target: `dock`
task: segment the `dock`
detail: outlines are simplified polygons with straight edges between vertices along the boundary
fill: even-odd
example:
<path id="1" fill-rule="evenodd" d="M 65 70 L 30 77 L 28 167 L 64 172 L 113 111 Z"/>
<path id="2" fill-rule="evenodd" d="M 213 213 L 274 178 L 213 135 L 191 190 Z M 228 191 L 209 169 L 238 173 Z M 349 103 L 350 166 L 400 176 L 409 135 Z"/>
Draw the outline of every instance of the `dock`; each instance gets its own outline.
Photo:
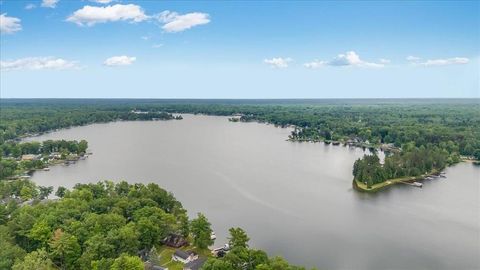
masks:
<path id="1" fill-rule="evenodd" d="M 423 184 L 419 182 L 410 182 L 403 181 L 399 182 L 401 183 L 412 186 L 422 188 L 423 186 Z"/>

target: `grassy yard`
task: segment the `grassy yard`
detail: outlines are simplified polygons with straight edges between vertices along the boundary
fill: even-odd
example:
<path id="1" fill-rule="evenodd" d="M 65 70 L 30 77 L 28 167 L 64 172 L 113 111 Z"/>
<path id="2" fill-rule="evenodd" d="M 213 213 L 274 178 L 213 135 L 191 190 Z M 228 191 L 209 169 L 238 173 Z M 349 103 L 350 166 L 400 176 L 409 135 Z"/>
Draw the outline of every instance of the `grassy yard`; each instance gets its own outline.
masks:
<path id="1" fill-rule="evenodd" d="M 172 260 L 172 256 L 177 248 L 173 248 L 165 246 L 162 246 L 157 248 L 160 259 L 161 265 L 162 267 L 166 267 L 170 270 L 182 270 L 184 265 L 183 263 L 177 262 Z M 201 257 L 208 257 L 206 258 L 212 257 L 210 250 L 206 249 L 199 249 L 195 247 L 189 246 L 180 248 L 182 250 L 188 251 L 192 251 L 192 250 L 197 253 Z"/>
<path id="2" fill-rule="evenodd" d="M 434 170 L 430 173 L 421 175 L 416 177 L 412 176 L 397 178 L 393 179 L 389 179 L 383 182 L 376 184 L 372 185 L 369 189 L 366 184 L 358 181 L 354 180 L 358 189 L 359 190 L 367 192 L 375 192 L 388 186 L 400 183 L 400 182 L 409 181 L 414 181 L 422 180 L 429 176 L 433 174 L 437 174 L 439 172 L 436 170 Z"/>
<path id="3" fill-rule="evenodd" d="M 381 189 L 391 185 L 397 184 L 403 181 L 407 181 L 416 180 L 416 178 L 414 177 L 405 177 L 401 178 L 392 179 L 376 184 L 372 185 L 369 189 L 366 184 L 355 180 L 353 181 L 356 181 L 357 188 L 362 191 L 371 192 L 375 192 Z"/>

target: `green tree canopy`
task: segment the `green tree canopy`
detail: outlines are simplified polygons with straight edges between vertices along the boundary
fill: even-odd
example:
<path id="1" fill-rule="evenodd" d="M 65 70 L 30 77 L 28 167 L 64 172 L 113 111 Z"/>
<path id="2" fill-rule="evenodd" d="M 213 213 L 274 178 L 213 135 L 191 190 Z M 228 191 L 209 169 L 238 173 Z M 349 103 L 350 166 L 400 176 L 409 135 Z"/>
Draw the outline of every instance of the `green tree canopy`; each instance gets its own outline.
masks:
<path id="1" fill-rule="evenodd" d="M 212 231 L 211 226 L 211 225 L 208 220 L 203 214 L 199 213 L 198 212 L 197 217 L 197 218 L 191 221 L 191 226 L 190 230 L 192 234 L 193 238 L 193 241 L 194 245 L 202 249 L 204 249 L 213 244 L 214 242 L 211 238 Z"/>

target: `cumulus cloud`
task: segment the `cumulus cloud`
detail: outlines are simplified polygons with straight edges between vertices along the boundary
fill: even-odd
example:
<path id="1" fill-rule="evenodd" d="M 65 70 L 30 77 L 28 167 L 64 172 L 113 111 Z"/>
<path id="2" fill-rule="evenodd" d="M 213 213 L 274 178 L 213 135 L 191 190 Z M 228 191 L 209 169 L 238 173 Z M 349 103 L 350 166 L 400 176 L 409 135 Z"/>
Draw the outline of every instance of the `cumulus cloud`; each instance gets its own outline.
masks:
<path id="1" fill-rule="evenodd" d="M 286 58 L 278 57 L 279 58 L 264 59 L 264 63 L 276 68 L 287 68 L 290 62 L 294 60 L 290 58 Z"/>
<path id="2" fill-rule="evenodd" d="M 180 32 L 191 28 L 195 26 L 207 24 L 210 23 L 209 14 L 197 12 L 190 13 L 184 14 L 179 14 L 176 12 L 172 12 L 167 10 L 162 12 L 155 17 L 164 24 L 161 28 L 167 32 Z"/>
<path id="3" fill-rule="evenodd" d="M 132 4 L 123 5 L 121 4 L 117 4 L 115 5 L 102 7 L 92 6 L 86 6 L 76 11 L 71 15 L 67 19 L 67 21 L 75 23 L 78 25 L 83 26 L 83 25 L 92 26 L 98 23 L 113 22 L 118 21 L 141 22 L 150 18 L 144 12 L 140 6 Z"/>
<path id="4" fill-rule="evenodd" d="M 384 64 L 389 64 L 391 61 L 388 59 L 381 58 L 380 60 L 379 58 L 379 63 Z"/>
<path id="5" fill-rule="evenodd" d="M 304 63 L 304 66 L 307 68 L 314 69 L 322 67 L 328 63 L 325 61 L 315 60 L 311 62 Z"/>
<path id="6" fill-rule="evenodd" d="M 136 57 L 131 57 L 123 55 L 124 56 L 114 56 L 109 58 L 104 61 L 104 65 L 109 66 L 125 66 L 130 65 L 134 62 L 136 61 Z"/>
<path id="7" fill-rule="evenodd" d="M 154 44 L 153 43 L 152 48 L 158 48 L 163 47 L 163 44 L 159 43 L 160 44 Z"/>
<path id="8" fill-rule="evenodd" d="M 0 33 L 5 34 L 9 34 L 22 30 L 21 23 L 20 25 L 21 20 L 19 18 L 13 17 L 8 17 L 6 13 L 4 13 L 0 15 Z"/>
<path id="9" fill-rule="evenodd" d="M 334 58 L 330 61 L 314 60 L 315 61 L 305 63 L 304 66 L 307 68 L 315 69 L 326 65 L 333 66 L 348 66 L 367 67 L 371 67 L 380 68 L 384 66 L 391 61 L 387 59 L 380 59 L 378 63 L 373 62 L 369 62 L 362 60 L 356 52 L 352 51 L 347 52 L 342 54 L 339 54 Z"/>
<path id="10" fill-rule="evenodd" d="M 60 1 L 58 0 L 43 0 L 41 4 L 42 7 L 51 8 L 55 8 L 57 4 Z"/>
<path id="11" fill-rule="evenodd" d="M 329 62 L 328 64 L 332 66 L 350 66 L 369 67 L 384 67 L 384 63 L 379 63 L 369 62 L 362 60 L 358 54 L 356 52 L 352 51 L 345 52 L 347 53 L 337 55 L 334 59 Z"/>
<path id="12" fill-rule="evenodd" d="M 47 57 L 30 57 L 28 58 L 23 58 L 11 61 L 0 61 L 0 68 L 2 71 L 21 70 L 32 70 L 53 69 L 61 70 L 65 69 L 78 68 L 77 63 L 73 61 L 69 61 L 61 58 Z"/>
<path id="13" fill-rule="evenodd" d="M 92 26 L 98 23 L 102 23 L 119 21 L 140 22 L 152 19 L 158 20 L 162 25 L 162 29 L 169 33 L 181 32 L 196 26 L 207 24 L 210 22 L 209 14 L 206 13 L 196 12 L 181 14 L 167 10 L 152 16 L 147 15 L 140 6 L 133 4 L 114 4 L 116 5 L 100 6 L 91 6 L 87 5 L 82 8 L 75 11 L 74 13 L 67 17 L 66 21 L 75 23 L 81 26 Z M 114 0 L 90 0 L 90 1 L 103 4 L 107 4 L 116 1 Z"/>
<path id="14" fill-rule="evenodd" d="M 464 57 L 458 57 L 439 59 L 430 59 L 424 60 L 421 58 L 412 56 L 408 56 L 407 59 L 411 64 L 429 67 L 432 66 L 441 66 L 454 65 L 465 64 L 469 63 L 469 59 Z"/>

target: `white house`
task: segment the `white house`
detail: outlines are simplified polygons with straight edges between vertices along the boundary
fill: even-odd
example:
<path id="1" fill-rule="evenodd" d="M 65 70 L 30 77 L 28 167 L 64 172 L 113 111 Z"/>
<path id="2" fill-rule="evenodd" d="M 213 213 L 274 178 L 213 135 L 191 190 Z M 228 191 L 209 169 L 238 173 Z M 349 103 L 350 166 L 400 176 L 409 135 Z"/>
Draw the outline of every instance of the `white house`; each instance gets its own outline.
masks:
<path id="1" fill-rule="evenodd" d="M 198 259 L 198 255 L 195 253 L 191 251 L 176 250 L 172 256 L 172 260 L 181 262 L 185 264 L 196 260 Z"/>

